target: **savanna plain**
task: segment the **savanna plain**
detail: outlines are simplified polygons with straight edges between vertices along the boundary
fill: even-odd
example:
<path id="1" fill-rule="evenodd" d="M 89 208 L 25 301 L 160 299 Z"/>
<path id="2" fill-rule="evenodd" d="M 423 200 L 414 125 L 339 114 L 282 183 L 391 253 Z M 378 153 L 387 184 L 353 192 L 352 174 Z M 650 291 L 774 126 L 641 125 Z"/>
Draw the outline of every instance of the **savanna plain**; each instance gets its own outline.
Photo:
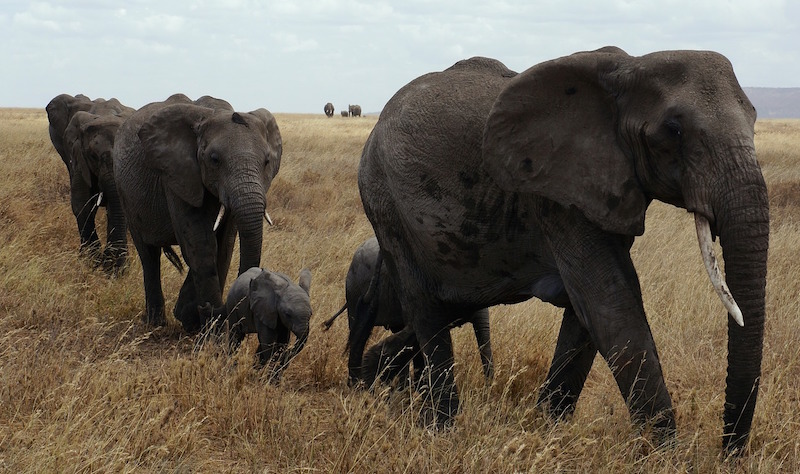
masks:
<path id="1" fill-rule="evenodd" d="M 319 325 L 344 303 L 344 280 L 353 251 L 372 233 L 356 188 L 361 149 L 376 119 L 276 114 L 285 145 L 282 166 L 266 197 L 275 225 L 265 229 L 262 265 L 297 277 L 303 266 L 311 268 L 312 331 L 306 348 L 292 363 L 278 385 L 270 382 L 267 372 L 254 370 L 256 339 L 249 335 L 239 352 L 229 356 L 216 338 L 185 334 L 170 314 L 167 327 L 155 329 L 141 324 L 144 302 L 141 267 L 131 244 L 131 264 L 123 277 L 109 278 L 78 255 L 79 240 L 70 206 L 67 171 L 49 141 L 46 113 L 40 109 L 0 109 L 0 472 L 388 472 L 800 472 L 800 267 L 800 121 L 759 121 L 756 125 L 756 150 L 770 191 L 771 229 L 763 374 L 750 443 L 746 455 L 731 461 L 720 456 L 726 360 L 726 315 L 704 272 L 690 214 L 656 202 L 648 210 L 645 234 L 632 247 L 646 308 L 677 415 L 679 433 L 674 447 L 658 448 L 632 426 L 622 398 L 604 361 L 597 358 L 572 420 L 553 424 L 534 404 L 546 374 L 560 322 L 560 311 L 537 301 L 490 309 L 496 374 L 491 384 L 485 384 L 471 327 L 454 329 L 457 377 L 463 408 L 452 430 L 436 433 L 418 427 L 419 400 L 412 392 L 380 389 L 373 393 L 347 388 L 346 317 L 341 317 L 327 333 Z M 170 312 L 184 277 L 163 259 L 163 283 Z M 239 266 L 237 249 L 227 284 Z"/>

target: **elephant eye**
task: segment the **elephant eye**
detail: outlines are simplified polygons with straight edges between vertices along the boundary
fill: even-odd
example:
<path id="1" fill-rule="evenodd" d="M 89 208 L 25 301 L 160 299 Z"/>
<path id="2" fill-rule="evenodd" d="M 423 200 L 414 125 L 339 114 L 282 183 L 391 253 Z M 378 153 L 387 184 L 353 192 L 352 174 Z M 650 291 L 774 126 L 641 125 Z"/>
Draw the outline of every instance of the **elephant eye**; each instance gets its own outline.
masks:
<path id="1" fill-rule="evenodd" d="M 219 165 L 220 161 L 220 158 L 218 153 L 216 152 L 211 152 L 211 155 L 210 153 L 209 158 L 212 164 L 217 165 Z"/>
<path id="2" fill-rule="evenodd" d="M 669 119 L 664 122 L 664 126 L 671 135 L 679 139 L 682 133 L 681 124 L 675 119 Z"/>

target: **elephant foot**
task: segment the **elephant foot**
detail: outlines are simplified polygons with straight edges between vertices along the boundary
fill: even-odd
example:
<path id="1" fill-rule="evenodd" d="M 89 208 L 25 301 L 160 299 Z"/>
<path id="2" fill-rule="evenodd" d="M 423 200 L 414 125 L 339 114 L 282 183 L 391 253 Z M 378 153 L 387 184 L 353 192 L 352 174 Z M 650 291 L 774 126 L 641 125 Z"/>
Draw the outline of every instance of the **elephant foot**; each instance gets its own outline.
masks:
<path id="1" fill-rule="evenodd" d="M 578 398 L 572 394 L 559 389 L 551 389 L 547 387 L 543 387 L 540 392 L 539 396 L 537 400 L 537 404 L 553 421 L 559 421 L 570 418 L 575 410 Z"/>
<path id="2" fill-rule="evenodd" d="M 421 427 L 437 431 L 443 431 L 452 428 L 454 424 L 454 419 L 459 410 L 459 401 L 457 397 L 451 397 L 447 399 L 441 399 L 437 401 L 429 400 L 421 410 L 419 419 Z"/>
<path id="3" fill-rule="evenodd" d="M 123 250 L 121 251 L 107 247 L 100 256 L 100 265 L 105 273 L 110 277 L 123 276 L 127 269 L 127 252 Z"/>
<path id="4" fill-rule="evenodd" d="M 166 325 L 166 321 L 164 309 L 163 307 L 158 307 L 156 308 L 148 308 L 143 316 L 143 321 L 145 325 L 159 327 Z"/>

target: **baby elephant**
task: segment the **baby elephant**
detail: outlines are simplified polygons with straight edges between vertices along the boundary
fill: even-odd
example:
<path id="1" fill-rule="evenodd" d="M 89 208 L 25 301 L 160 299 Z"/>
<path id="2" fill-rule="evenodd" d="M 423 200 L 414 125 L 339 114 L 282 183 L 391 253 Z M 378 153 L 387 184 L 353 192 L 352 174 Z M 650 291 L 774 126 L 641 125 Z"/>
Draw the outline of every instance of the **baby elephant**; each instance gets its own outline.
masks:
<path id="1" fill-rule="evenodd" d="M 227 329 L 232 350 L 237 348 L 247 333 L 257 333 L 259 342 L 257 354 L 261 366 L 272 365 L 277 379 L 290 362 L 303 348 L 309 335 L 309 323 L 312 312 L 309 295 L 311 279 L 310 269 L 305 268 L 300 272 L 298 284 L 294 284 L 286 274 L 253 267 L 244 272 L 233 283 L 226 299 L 227 319 Z M 296 342 L 291 348 L 287 349 L 290 336 L 289 331 L 296 335 Z"/>
<path id="2" fill-rule="evenodd" d="M 371 386 L 377 375 L 384 381 L 399 374 L 407 377 L 408 361 L 414 360 L 414 377 L 418 378 L 424 363 L 414 331 L 406 324 L 397 295 L 389 280 L 386 267 L 381 263 L 379 242 L 373 237 L 364 242 L 355 252 L 346 277 L 346 303 L 337 313 L 322 324 L 327 331 L 338 316 L 347 310 L 349 326 L 348 347 L 349 352 L 348 371 L 348 384 Z M 490 380 L 493 375 L 493 366 L 488 309 L 484 308 L 469 314 L 465 314 L 452 325 L 458 326 L 470 321 L 475 332 L 485 377 Z M 394 333 L 364 354 L 364 350 L 371 331 L 374 326 L 383 326 Z M 367 296 L 372 280 L 377 277 L 377 284 L 373 295 Z M 359 306 L 370 309 L 364 311 L 356 311 Z M 370 302 L 364 301 L 371 298 Z"/>

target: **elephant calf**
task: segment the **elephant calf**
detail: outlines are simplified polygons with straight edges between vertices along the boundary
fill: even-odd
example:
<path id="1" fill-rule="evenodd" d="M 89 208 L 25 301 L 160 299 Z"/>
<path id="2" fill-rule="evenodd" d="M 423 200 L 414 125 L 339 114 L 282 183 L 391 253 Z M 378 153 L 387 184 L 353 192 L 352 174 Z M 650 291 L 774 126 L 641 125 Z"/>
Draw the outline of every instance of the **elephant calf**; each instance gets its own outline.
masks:
<path id="1" fill-rule="evenodd" d="M 228 293 L 226 303 L 227 315 L 227 328 L 232 349 L 237 349 L 245 335 L 249 333 L 257 333 L 259 342 L 258 355 L 260 365 L 273 365 L 277 379 L 289 363 L 303 348 L 307 340 L 309 332 L 309 323 L 312 312 L 309 295 L 311 280 L 310 270 L 306 268 L 300 272 L 298 284 L 294 284 L 286 274 L 253 267 L 241 274 L 233 283 Z M 288 351 L 289 331 L 295 334 L 297 341 Z"/>
<path id="2" fill-rule="evenodd" d="M 424 364 L 415 333 L 404 318 L 399 300 L 379 257 L 380 249 L 377 239 L 373 237 L 365 241 L 355 252 L 346 279 L 346 302 L 338 312 L 323 323 L 326 330 L 333 324 L 336 318 L 346 310 L 348 311 L 349 332 L 348 341 L 349 359 L 348 363 L 349 383 L 353 385 L 360 383 L 370 386 L 379 374 L 385 382 L 399 373 L 407 374 L 409 361 L 414 358 L 415 377 L 419 376 Z M 484 374 L 487 380 L 493 378 L 493 366 L 488 309 L 483 308 L 454 321 L 453 328 L 468 322 L 472 323 L 478 344 Z M 374 326 L 383 326 L 395 334 L 373 347 L 364 355 L 365 344 Z M 374 294 L 367 296 L 373 276 L 378 277 Z"/>

